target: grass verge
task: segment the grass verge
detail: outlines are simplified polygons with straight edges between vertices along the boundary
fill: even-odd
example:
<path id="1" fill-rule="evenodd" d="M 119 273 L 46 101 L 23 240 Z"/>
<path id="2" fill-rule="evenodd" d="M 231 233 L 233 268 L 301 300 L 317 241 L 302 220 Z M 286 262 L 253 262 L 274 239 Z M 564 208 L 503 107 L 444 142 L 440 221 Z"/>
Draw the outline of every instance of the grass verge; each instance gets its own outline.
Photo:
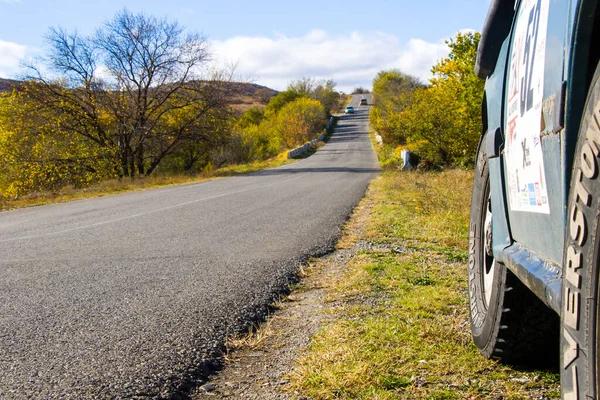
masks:
<path id="1" fill-rule="evenodd" d="M 81 189 L 70 187 L 65 187 L 55 192 L 44 192 L 31 194 L 18 199 L 6 199 L 0 195 L 0 211 L 6 210 L 54 203 L 58 203 L 122 193 L 183 184 L 197 183 L 218 178 L 250 173 L 269 168 L 275 168 L 295 161 L 287 159 L 287 151 L 276 157 L 265 161 L 230 166 L 208 171 L 204 171 L 198 174 L 190 175 L 186 174 L 115 179 L 106 181 Z"/>
<path id="2" fill-rule="evenodd" d="M 359 235 L 345 234 L 338 246 L 345 248 L 359 245 L 360 251 L 347 263 L 345 273 L 332 287 L 327 298 L 333 318 L 313 339 L 312 344 L 291 374 L 290 390 L 313 399 L 487 399 L 560 398 L 558 374 L 551 371 L 518 370 L 483 358 L 472 343 L 469 329 L 467 290 L 467 241 L 472 172 L 452 170 L 440 173 L 386 171 L 372 183 L 363 204 L 372 207 L 363 232 Z"/>

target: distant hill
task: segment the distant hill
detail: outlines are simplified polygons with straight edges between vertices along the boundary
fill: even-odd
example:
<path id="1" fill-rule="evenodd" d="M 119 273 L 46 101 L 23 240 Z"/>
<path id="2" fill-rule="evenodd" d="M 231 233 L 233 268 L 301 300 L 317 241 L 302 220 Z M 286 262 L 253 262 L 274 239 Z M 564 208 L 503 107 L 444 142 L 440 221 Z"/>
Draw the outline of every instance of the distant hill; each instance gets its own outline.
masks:
<path id="1" fill-rule="evenodd" d="M 12 89 L 20 83 L 20 81 L 0 78 L 0 93 L 5 92 L 11 91 Z"/>
<path id="2" fill-rule="evenodd" d="M 237 95 L 235 99 L 233 99 L 232 104 L 239 105 L 245 104 L 248 105 L 253 105 L 260 104 L 262 101 L 267 100 L 279 93 L 278 91 L 271 89 L 267 87 L 252 83 L 246 83 L 232 82 L 231 84 Z M 19 85 L 20 81 L 9 79 L 0 78 L 0 93 L 11 91 L 14 87 Z"/>
<path id="3" fill-rule="evenodd" d="M 233 89 L 236 93 L 235 97 L 231 100 L 231 105 L 237 112 L 241 113 L 252 107 L 262 107 L 273 97 L 279 93 L 278 91 L 267 87 L 252 83 L 243 83 L 233 82 L 230 84 L 235 85 Z"/>
<path id="4" fill-rule="evenodd" d="M 236 82 L 229 83 L 234 87 L 236 92 L 237 92 L 242 96 L 253 96 L 257 95 L 257 91 L 261 90 L 266 93 L 268 93 L 272 96 L 276 96 L 279 92 L 273 89 L 260 85 L 254 83 Z"/>

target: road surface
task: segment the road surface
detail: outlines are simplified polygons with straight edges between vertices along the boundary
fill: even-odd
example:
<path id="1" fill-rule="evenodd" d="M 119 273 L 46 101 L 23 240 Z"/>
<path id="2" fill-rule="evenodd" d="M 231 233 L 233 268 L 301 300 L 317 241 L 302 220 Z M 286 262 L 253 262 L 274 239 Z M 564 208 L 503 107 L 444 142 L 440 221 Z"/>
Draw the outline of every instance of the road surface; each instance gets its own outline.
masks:
<path id="1" fill-rule="evenodd" d="M 285 167 L 209 182 L 126 194 L 0 213 L 0 399 L 42 398 L 178 398 L 207 376 L 223 348 L 226 335 L 265 315 L 268 306 L 294 277 L 299 264 L 308 257 L 330 251 L 348 214 L 361 199 L 369 182 L 379 170 L 367 133 L 368 106 L 360 106 L 355 114 L 342 117 L 330 142 L 311 157 Z"/>

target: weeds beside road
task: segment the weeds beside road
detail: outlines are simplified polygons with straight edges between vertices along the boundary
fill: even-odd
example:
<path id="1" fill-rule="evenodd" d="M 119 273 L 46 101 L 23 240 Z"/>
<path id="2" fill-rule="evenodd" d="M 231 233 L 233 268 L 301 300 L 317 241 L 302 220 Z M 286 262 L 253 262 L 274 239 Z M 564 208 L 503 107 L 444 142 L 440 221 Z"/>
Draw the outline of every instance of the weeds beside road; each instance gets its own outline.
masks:
<path id="1" fill-rule="evenodd" d="M 158 175 L 147 177 L 126 178 L 104 181 L 86 188 L 81 189 L 70 187 L 65 187 L 53 192 L 48 191 L 30 194 L 21 198 L 8 200 L 0 195 L 0 211 L 18 208 L 65 202 L 97 197 L 169 186 L 204 182 L 213 179 L 260 171 L 268 168 L 272 169 L 295 161 L 287 159 L 287 150 L 276 157 L 265 161 L 229 166 L 217 169 L 206 169 L 199 173 L 187 175 L 183 174 Z"/>
<path id="2" fill-rule="evenodd" d="M 316 334 L 291 377 L 290 390 L 313 399 L 397 399 L 488 399 L 559 398 L 559 375 L 550 371 L 526 371 L 508 367 L 483 358 L 472 343 L 469 328 L 467 290 L 467 256 L 468 224 L 472 173 L 458 170 L 439 173 L 387 171 L 372 183 L 363 204 L 368 204 L 371 211 L 362 234 L 358 236 L 352 234 L 352 219 L 338 247 L 345 250 L 359 244 L 361 249 L 346 265 L 345 272 L 331 285 L 325 307 L 332 321 Z"/>

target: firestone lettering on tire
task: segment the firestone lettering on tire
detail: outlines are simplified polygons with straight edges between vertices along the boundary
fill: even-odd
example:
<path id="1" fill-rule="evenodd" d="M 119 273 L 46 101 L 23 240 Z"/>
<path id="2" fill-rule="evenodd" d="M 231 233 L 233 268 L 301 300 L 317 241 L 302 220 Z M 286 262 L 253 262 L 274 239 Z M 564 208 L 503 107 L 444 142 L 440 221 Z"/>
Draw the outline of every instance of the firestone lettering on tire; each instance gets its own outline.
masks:
<path id="1" fill-rule="evenodd" d="M 571 199 L 571 210 L 568 221 L 568 230 L 571 243 L 566 250 L 566 259 L 564 272 L 563 297 L 563 354 L 563 368 L 571 377 L 572 387 L 563 387 L 563 399 L 579 399 L 580 389 L 578 384 L 580 372 L 575 361 L 580 357 L 581 344 L 577 342 L 575 332 L 579 332 L 581 328 L 581 290 L 582 286 L 581 277 L 581 270 L 585 267 L 582 249 L 589 235 L 586 214 L 591 215 L 584 208 L 589 209 L 592 203 L 591 195 L 585 185 L 584 178 L 589 180 L 594 179 L 598 176 L 598 163 L 597 159 L 600 153 L 600 102 L 596 104 L 594 115 L 594 122 L 589 124 L 579 156 L 580 165 L 574 175 L 574 192 Z"/>
<path id="2" fill-rule="evenodd" d="M 477 234 L 477 224 L 471 222 L 470 227 L 469 254 L 468 264 L 469 266 L 469 282 L 471 293 L 475 293 L 477 289 L 476 284 L 476 278 L 475 270 L 477 266 L 476 257 L 478 256 L 476 252 L 475 241 Z M 473 325 L 479 328 L 484 324 L 485 314 L 479 312 L 477 306 L 475 302 L 471 302 L 471 317 Z"/>

